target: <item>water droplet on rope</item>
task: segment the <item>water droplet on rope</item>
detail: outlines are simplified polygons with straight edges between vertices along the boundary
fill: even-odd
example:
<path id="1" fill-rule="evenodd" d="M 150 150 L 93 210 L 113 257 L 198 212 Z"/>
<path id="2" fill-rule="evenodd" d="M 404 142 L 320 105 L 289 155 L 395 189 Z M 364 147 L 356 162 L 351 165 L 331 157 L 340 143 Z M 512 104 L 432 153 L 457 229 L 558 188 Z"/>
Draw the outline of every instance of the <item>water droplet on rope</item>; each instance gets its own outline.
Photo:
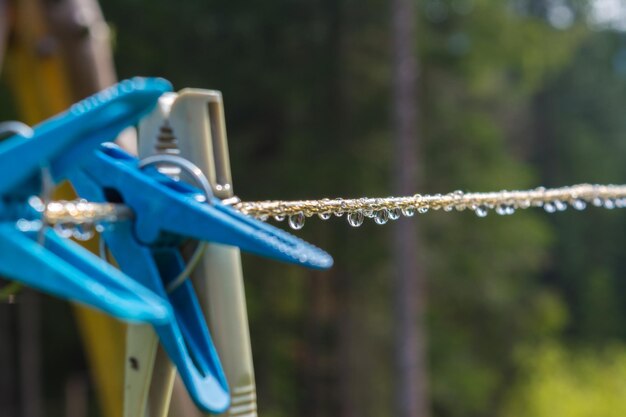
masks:
<path id="1" fill-rule="evenodd" d="M 512 205 L 508 205 L 506 209 L 506 213 L 507 215 L 511 215 L 515 213 L 515 207 Z"/>
<path id="2" fill-rule="evenodd" d="M 543 206 L 544 210 L 549 213 L 554 213 L 556 210 L 556 208 L 554 204 L 550 202 L 546 202 Z"/>
<path id="3" fill-rule="evenodd" d="M 572 204 L 572 207 L 577 210 L 583 210 L 587 207 L 587 203 L 584 200 L 580 199 L 575 199 Z"/>
<path id="4" fill-rule="evenodd" d="M 72 237 L 79 241 L 86 241 L 91 239 L 95 234 L 95 226 L 91 223 L 87 223 L 83 224 L 75 225 L 72 231 Z"/>
<path id="5" fill-rule="evenodd" d="M 299 230 L 303 228 L 305 223 L 305 215 L 301 212 L 294 215 L 289 216 L 288 223 L 291 228 L 295 230 Z"/>
<path id="6" fill-rule="evenodd" d="M 349 213 L 347 216 L 347 220 L 351 227 L 357 227 L 361 226 L 364 220 L 364 216 L 361 210 L 358 211 Z"/>
<path id="7" fill-rule="evenodd" d="M 374 218 L 376 224 L 383 225 L 387 223 L 389 219 L 389 214 L 387 210 L 386 209 L 382 209 L 382 210 L 377 211 Z"/>
<path id="8" fill-rule="evenodd" d="M 415 213 L 415 209 L 412 207 L 407 207 L 402 209 L 402 214 L 407 217 L 413 217 Z"/>
<path id="9" fill-rule="evenodd" d="M 342 211 L 344 208 L 344 204 L 345 204 L 342 198 L 337 198 L 336 201 L 340 203 L 341 207 L 340 208 L 342 209 L 339 209 L 333 213 L 336 217 L 341 217 L 344 213 L 344 211 Z"/>
<path id="10" fill-rule="evenodd" d="M 604 207 L 607 209 L 613 209 L 615 208 L 615 204 L 614 200 L 610 199 L 606 199 L 605 201 L 604 199 Z"/>
<path id="11" fill-rule="evenodd" d="M 495 212 L 499 215 L 507 215 L 507 206 L 503 204 L 496 206 Z"/>
<path id="12" fill-rule="evenodd" d="M 71 223 L 56 223 L 53 228 L 56 233 L 60 236 L 64 238 L 68 238 L 72 237 L 74 225 Z"/>
<path id="13" fill-rule="evenodd" d="M 557 211 L 565 211 L 567 208 L 567 204 L 564 202 L 559 200 L 555 200 L 553 203 Z"/>
<path id="14" fill-rule="evenodd" d="M 25 232 L 27 232 L 40 231 L 43 225 L 43 223 L 39 220 L 35 220 L 31 221 L 24 219 L 20 219 L 16 221 L 16 226 L 20 231 Z"/>
<path id="15" fill-rule="evenodd" d="M 442 207 L 445 212 L 451 212 L 453 210 L 454 206 L 452 205 L 446 205 Z"/>
<path id="16" fill-rule="evenodd" d="M 597 197 L 596 197 L 592 200 L 592 204 L 596 207 L 601 207 L 603 206 L 603 202 L 601 198 Z"/>
<path id="17" fill-rule="evenodd" d="M 397 220 L 400 218 L 401 214 L 401 213 L 400 209 L 396 208 L 392 209 L 391 209 L 387 212 L 389 212 L 389 219 L 393 220 Z"/>
<path id="18" fill-rule="evenodd" d="M 420 214 L 424 214 L 428 212 L 429 208 L 425 206 L 422 206 L 417 209 Z"/>
<path id="19" fill-rule="evenodd" d="M 440 194 L 436 194 L 432 197 L 436 200 L 440 200 L 442 197 L 442 195 Z M 433 210 L 438 210 L 442 207 L 436 204 L 435 203 L 432 207 Z"/>
<path id="20" fill-rule="evenodd" d="M 275 221 L 280 222 L 284 221 L 285 219 L 285 215 L 275 215 L 274 218 Z"/>
<path id="21" fill-rule="evenodd" d="M 322 220 L 326 220 L 330 219 L 331 215 L 331 213 L 329 212 L 324 212 L 322 213 L 318 213 L 318 217 Z"/>
<path id="22" fill-rule="evenodd" d="M 487 216 L 488 214 L 488 208 L 482 205 L 480 206 L 476 206 L 474 209 L 475 214 L 479 217 L 483 218 Z"/>

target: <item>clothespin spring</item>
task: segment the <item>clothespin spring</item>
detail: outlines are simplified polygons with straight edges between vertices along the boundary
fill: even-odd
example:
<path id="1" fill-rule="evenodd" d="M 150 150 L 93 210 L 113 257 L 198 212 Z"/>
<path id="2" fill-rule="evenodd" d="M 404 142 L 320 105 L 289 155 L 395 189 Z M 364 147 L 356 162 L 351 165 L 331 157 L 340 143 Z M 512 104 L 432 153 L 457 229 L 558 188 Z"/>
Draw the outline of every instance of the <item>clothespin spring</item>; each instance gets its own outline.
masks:
<path id="1" fill-rule="evenodd" d="M 187 159 L 176 155 L 168 154 L 156 154 L 142 159 L 139 164 L 140 169 L 155 165 L 161 165 L 174 166 L 180 169 L 189 175 L 204 193 L 204 200 L 199 202 L 205 202 L 210 205 L 213 194 L 212 189 L 208 180 L 200 168 Z M 172 293 L 189 277 L 200 261 L 207 247 L 206 242 L 198 242 L 195 250 L 182 272 L 167 285 L 166 289 L 168 293 Z M 164 173 L 169 171 L 160 171 Z"/>

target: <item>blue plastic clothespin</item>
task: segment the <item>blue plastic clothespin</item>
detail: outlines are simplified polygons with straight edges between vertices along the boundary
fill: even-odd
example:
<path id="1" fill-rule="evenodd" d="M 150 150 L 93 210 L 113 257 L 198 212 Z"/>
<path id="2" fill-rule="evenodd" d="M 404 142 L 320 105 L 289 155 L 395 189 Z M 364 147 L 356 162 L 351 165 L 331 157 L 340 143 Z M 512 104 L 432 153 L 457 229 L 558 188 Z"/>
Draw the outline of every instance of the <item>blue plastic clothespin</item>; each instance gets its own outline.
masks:
<path id="1" fill-rule="evenodd" d="M 246 251 L 271 258 L 319 269 L 331 267 L 332 259 L 327 253 L 282 230 L 243 215 L 215 198 L 207 198 L 198 189 L 160 174 L 156 169 L 140 169 L 139 160 L 112 144 L 106 144 L 84 160 L 80 169 L 55 165 L 52 170 L 53 175 L 66 175 L 64 171 L 71 170 L 69 177 L 80 196 L 96 202 L 122 202 L 134 211 L 134 220 L 117 225 L 115 230 L 103 232 L 103 236 L 111 251 L 123 271 L 171 302 L 176 320 L 154 327 L 162 344 L 175 365 L 193 400 L 204 411 L 218 413 L 226 410 L 230 402 L 228 385 L 191 283 L 186 281 L 169 293 L 165 290 L 171 280 L 178 276 L 185 266 L 178 245 L 188 238 L 236 246 Z"/>
<path id="2" fill-rule="evenodd" d="M 90 305 L 123 320 L 160 323 L 170 320 L 172 314 L 169 304 L 151 291 L 72 241 L 62 238 L 49 228 L 39 229 L 25 225 L 41 223 L 42 212 L 29 204 L 29 198 L 41 192 L 42 168 L 61 164 L 69 167 L 94 150 L 102 142 L 114 138 L 121 130 L 135 123 L 152 108 L 161 94 L 172 89 L 166 80 L 135 78 L 116 85 L 74 105 L 67 111 L 36 126 L 32 137 L 14 136 L 0 143 L 0 274 L 62 298 Z"/>

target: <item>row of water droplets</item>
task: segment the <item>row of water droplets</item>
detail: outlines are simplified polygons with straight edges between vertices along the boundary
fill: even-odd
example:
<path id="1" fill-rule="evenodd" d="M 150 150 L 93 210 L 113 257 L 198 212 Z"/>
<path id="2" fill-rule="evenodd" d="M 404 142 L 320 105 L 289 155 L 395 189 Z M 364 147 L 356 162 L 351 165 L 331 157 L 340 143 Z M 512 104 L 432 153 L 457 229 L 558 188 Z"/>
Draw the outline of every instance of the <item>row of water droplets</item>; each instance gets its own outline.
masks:
<path id="1" fill-rule="evenodd" d="M 92 239 L 96 233 L 103 233 L 113 222 L 125 219 L 128 215 L 124 210 L 120 211 L 119 216 L 115 213 L 109 211 L 106 204 L 89 203 L 85 200 L 67 201 L 53 201 L 46 203 L 38 197 L 34 196 L 27 200 L 31 208 L 42 215 L 42 219 L 20 219 L 15 223 L 18 229 L 25 232 L 39 232 L 46 226 L 51 226 L 58 235 L 65 238 L 73 238 L 79 241 L 86 241 Z M 50 218 L 49 213 L 63 213 L 63 216 Z M 107 209 L 99 213 L 95 211 L 99 206 Z"/>
<path id="2" fill-rule="evenodd" d="M 386 224 L 390 220 L 397 220 L 403 215 L 406 217 L 413 217 L 416 211 L 414 208 L 391 208 L 393 209 L 369 210 L 357 210 L 346 213 L 346 219 L 349 225 L 353 227 L 358 227 L 362 225 L 366 218 L 371 218 L 377 224 L 382 225 Z M 289 226 L 294 230 L 298 230 L 303 228 L 307 217 L 312 217 L 302 212 L 293 215 L 285 216 L 278 215 L 273 217 L 276 221 L 283 221 L 287 217 Z M 329 220 L 333 215 L 336 217 L 342 217 L 345 213 L 337 211 L 332 213 L 327 212 L 316 214 L 321 220 Z M 419 211 L 424 212 L 422 207 Z M 261 220 L 267 220 L 262 217 Z"/>
<path id="3" fill-rule="evenodd" d="M 370 208 L 351 210 L 344 208 L 315 213 L 304 210 L 289 215 L 279 214 L 271 216 L 267 215 L 256 215 L 258 219 L 265 221 L 271 218 L 279 222 L 286 220 L 292 229 L 298 230 L 303 228 L 307 217 L 311 217 L 316 214 L 322 220 L 327 220 L 334 216 L 341 217 L 345 214 L 348 224 L 353 227 L 360 227 L 367 218 L 372 219 L 376 224 L 381 225 L 387 224 L 390 220 L 396 220 L 403 216 L 412 217 L 417 213 L 423 214 L 431 210 L 441 210 L 445 212 L 471 210 L 480 218 L 485 218 L 492 209 L 496 214 L 504 216 L 514 214 L 516 210 L 534 207 L 542 208 L 548 213 L 564 212 L 569 206 L 579 211 L 584 210 L 589 205 L 607 209 L 626 208 L 626 197 L 579 196 L 575 194 L 559 199 L 540 198 L 516 199 L 511 198 L 500 201 L 489 201 L 479 204 L 466 202 L 464 198 L 466 194 L 462 191 L 456 191 L 446 195 L 438 194 L 424 197 L 418 194 L 414 195 L 411 199 L 420 203 L 408 206 L 403 203 L 402 207 Z M 374 201 L 373 207 L 382 206 L 381 199 L 369 199 Z M 542 186 L 533 191 L 541 193 L 547 191 Z M 335 199 L 334 202 L 341 201 L 343 199 Z M 322 202 L 331 201 L 325 198 Z"/>

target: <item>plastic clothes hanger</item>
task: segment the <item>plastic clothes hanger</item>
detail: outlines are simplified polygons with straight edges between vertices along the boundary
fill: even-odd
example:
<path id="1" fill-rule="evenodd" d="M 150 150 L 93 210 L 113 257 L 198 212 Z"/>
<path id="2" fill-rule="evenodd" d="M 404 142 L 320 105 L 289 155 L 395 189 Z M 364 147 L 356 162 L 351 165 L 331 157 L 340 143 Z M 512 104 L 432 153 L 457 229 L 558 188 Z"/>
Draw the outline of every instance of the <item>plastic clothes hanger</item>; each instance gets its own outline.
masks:
<path id="1" fill-rule="evenodd" d="M 166 301 L 74 242 L 60 237 L 51 229 L 42 226 L 42 209 L 30 198 L 41 193 L 42 169 L 56 164 L 71 165 L 87 154 L 102 142 L 113 138 L 124 128 L 137 122 L 146 112 L 150 111 L 162 93 L 172 89 L 166 80 L 134 78 L 120 83 L 74 105 L 67 111 L 35 126 L 32 137 L 16 135 L 0 143 L 0 254 L 0 274 L 59 297 L 89 305 L 123 320 L 156 323 L 166 322 L 171 316 L 171 308 Z M 57 180 L 65 179 L 60 175 Z"/>
<path id="2" fill-rule="evenodd" d="M 69 177 L 80 196 L 94 202 L 114 202 L 126 204 L 135 214 L 133 222 L 117 224 L 114 230 L 104 232 L 103 237 L 122 270 L 159 295 L 168 299 L 173 307 L 175 320 L 154 327 L 162 344 L 178 371 L 191 397 L 199 408 L 208 412 L 219 413 L 227 409 L 230 399 L 228 385 L 191 283 L 188 279 L 169 293 L 166 289 L 171 280 L 179 275 L 185 266 L 178 246 L 189 238 L 239 247 L 243 250 L 270 258 L 319 269 L 331 267 L 332 259 L 327 253 L 279 229 L 241 214 L 216 198 L 208 198 L 198 189 L 163 175 L 153 168 L 141 169 L 139 160 L 113 144 L 103 144 L 99 150 L 83 160 L 79 170 L 69 166 Z M 55 168 L 63 172 L 66 168 L 56 164 L 51 172 L 55 176 Z"/>

